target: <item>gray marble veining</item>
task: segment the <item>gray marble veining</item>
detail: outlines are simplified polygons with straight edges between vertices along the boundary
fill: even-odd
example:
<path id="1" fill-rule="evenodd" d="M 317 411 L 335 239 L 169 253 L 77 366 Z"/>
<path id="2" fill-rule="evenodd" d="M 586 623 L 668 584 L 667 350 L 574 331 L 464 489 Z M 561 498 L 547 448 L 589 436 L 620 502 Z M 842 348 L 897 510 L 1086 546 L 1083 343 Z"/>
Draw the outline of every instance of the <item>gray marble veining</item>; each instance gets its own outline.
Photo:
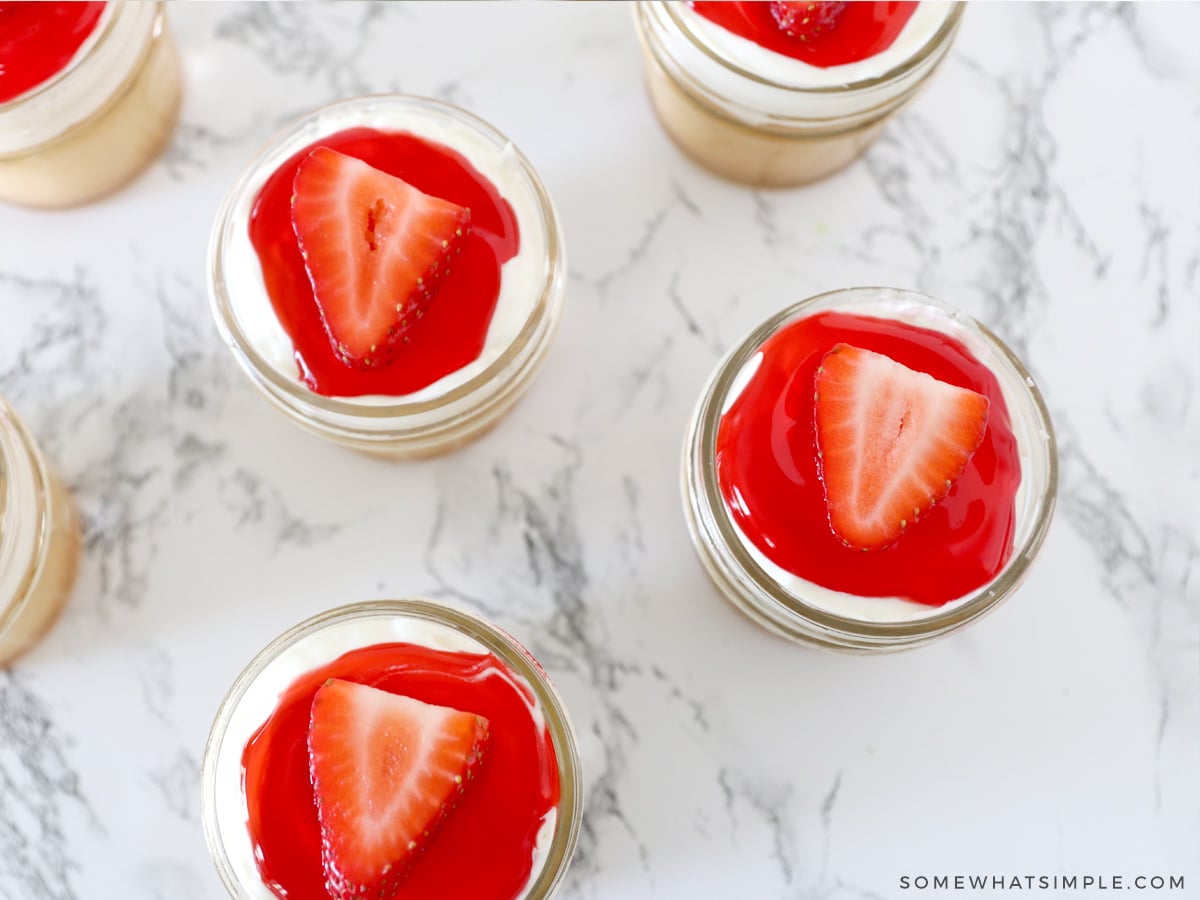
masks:
<path id="1" fill-rule="evenodd" d="M 334 604 L 381 596 L 430 595 L 482 613 L 517 635 L 546 666 L 571 710 L 583 749 L 587 816 L 563 898 L 898 898 L 906 873 L 1181 874 L 1200 885 L 1194 841 L 1200 818 L 1200 276 L 1200 76 L 1197 4 L 975 4 L 938 80 L 845 172 L 801 191 L 750 191 L 715 179 L 684 161 L 657 126 L 643 93 L 638 50 L 625 4 L 174 3 L 169 15 L 184 58 L 187 92 L 181 123 L 165 156 L 126 192 L 88 209 L 58 213 L 0 209 L 0 392 L 20 411 L 77 496 L 87 544 L 81 580 L 60 626 L 0 681 L 0 896 L 8 900 L 214 900 L 223 895 L 200 834 L 196 777 L 207 729 L 224 691 L 252 654 L 287 626 Z M 778 642 L 721 601 L 692 554 L 679 506 L 678 460 L 685 420 L 712 365 L 741 334 L 786 303 L 825 289 L 869 283 L 915 288 L 960 304 L 1022 355 L 1046 396 L 1060 441 L 1059 515 L 1028 583 L 1001 611 L 950 642 L 885 660 L 824 656 Z M 551 356 L 528 396 L 491 435 L 450 457 L 398 467 L 358 457 L 297 431 L 256 395 L 216 336 L 205 295 L 207 235 L 222 195 L 253 152 L 281 122 L 338 97 L 397 89 L 462 103 L 510 135 L 539 169 L 562 215 L 571 263 L 568 306 Z"/>

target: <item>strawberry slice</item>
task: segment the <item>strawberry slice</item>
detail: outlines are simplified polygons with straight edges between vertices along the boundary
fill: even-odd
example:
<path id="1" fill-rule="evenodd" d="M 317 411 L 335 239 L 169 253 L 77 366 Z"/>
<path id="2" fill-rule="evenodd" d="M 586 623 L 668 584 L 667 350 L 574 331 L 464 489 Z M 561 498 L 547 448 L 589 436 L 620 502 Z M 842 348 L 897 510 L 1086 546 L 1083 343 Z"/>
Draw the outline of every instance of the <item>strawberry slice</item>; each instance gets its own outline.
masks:
<path id="1" fill-rule="evenodd" d="M 291 213 L 292 222 L 326 332 L 337 355 L 348 366 L 370 369 L 387 364 L 429 304 L 470 226 L 470 211 L 451 202 L 425 194 L 413 186 L 362 161 L 322 146 L 315 148 L 298 167 L 294 180 Z"/>
<path id="2" fill-rule="evenodd" d="M 847 2 L 789 2 L 789 0 L 770 0 L 770 11 L 780 30 L 792 37 L 805 42 L 813 41 L 825 34 L 835 26 L 839 17 L 847 6 Z"/>
<path id="3" fill-rule="evenodd" d="M 414 862 L 478 771 L 488 738 L 487 718 L 338 679 L 329 679 L 314 695 L 308 739 L 310 767 L 322 837 L 322 856 L 328 893 L 336 900 L 381 900 L 392 896 Z"/>
<path id="4" fill-rule="evenodd" d="M 815 375 L 814 398 L 819 473 L 824 486 L 831 529 L 849 546 L 872 550 L 892 543 L 948 492 L 985 436 L 990 401 L 977 392 L 942 382 L 925 373 L 914 371 L 884 355 L 839 343 L 825 355 Z"/>

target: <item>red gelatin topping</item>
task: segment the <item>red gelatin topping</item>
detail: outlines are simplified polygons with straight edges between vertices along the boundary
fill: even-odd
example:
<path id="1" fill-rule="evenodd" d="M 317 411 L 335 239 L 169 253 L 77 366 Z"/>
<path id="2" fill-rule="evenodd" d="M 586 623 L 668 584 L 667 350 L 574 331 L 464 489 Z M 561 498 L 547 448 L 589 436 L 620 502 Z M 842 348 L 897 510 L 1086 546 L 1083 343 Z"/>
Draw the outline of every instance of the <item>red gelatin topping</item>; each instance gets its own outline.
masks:
<path id="1" fill-rule="evenodd" d="M 443 900 L 450 896 L 487 900 L 514 900 L 530 877 L 538 829 L 560 798 L 557 760 L 548 730 L 532 718 L 533 694 L 495 656 L 442 651 L 405 643 L 389 643 L 360 648 L 302 676 L 283 693 L 273 713 L 249 741 L 242 756 L 248 815 L 248 826 L 262 880 L 277 896 L 291 900 L 329 900 L 323 867 L 321 832 L 310 773 L 309 734 L 313 698 L 328 679 L 343 679 L 438 706 L 467 710 L 487 720 L 489 735 L 486 758 L 459 801 L 438 828 L 399 886 L 395 900 Z"/>
<path id="2" fill-rule="evenodd" d="M 1015 521 L 1015 493 L 1022 477 L 1017 444 L 998 380 L 960 341 L 939 332 L 894 320 L 837 312 L 821 312 L 787 325 L 763 344 L 761 363 L 719 424 L 716 445 L 717 478 L 725 504 L 737 526 L 768 559 L 792 574 L 829 589 L 865 597 L 892 595 L 935 607 L 968 594 L 997 576 L 1011 554 Z M 984 437 L 947 493 L 890 545 L 866 551 L 848 546 L 832 529 L 818 463 L 813 379 L 825 354 L 840 343 L 877 353 L 948 384 L 974 391 L 987 398 L 989 407 Z"/>
<path id="3" fill-rule="evenodd" d="M 421 389 L 477 359 L 482 351 L 499 295 L 502 265 L 519 251 L 519 232 L 515 212 L 490 181 L 453 148 L 406 133 L 353 128 L 330 135 L 296 153 L 271 175 L 256 198 L 250 218 L 249 235 L 260 262 L 264 283 L 279 322 L 293 342 L 300 377 L 312 391 L 326 396 L 405 395 Z M 406 339 L 386 365 L 365 369 L 347 365 L 331 345 L 293 226 L 292 201 L 297 169 L 318 146 L 355 158 L 431 196 L 470 210 L 471 229 L 461 240 L 452 271 L 444 277 L 418 321 L 404 335 Z"/>
<path id="4" fill-rule="evenodd" d="M 0 103 L 8 102 L 48 81 L 68 66 L 81 46 L 94 31 L 104 9 L 105 2 L 0 2 Z"/>
<path id="5" fill-rule="evenodd" d="M 779 2 L 735 2 L 694 0 L 692 6 L 698 14 L 720 26 L 769 50 L 816 67 L 825 68 L 858 62 L 883 52 L 891 46 L 915 11 L 917 2 Z"/>

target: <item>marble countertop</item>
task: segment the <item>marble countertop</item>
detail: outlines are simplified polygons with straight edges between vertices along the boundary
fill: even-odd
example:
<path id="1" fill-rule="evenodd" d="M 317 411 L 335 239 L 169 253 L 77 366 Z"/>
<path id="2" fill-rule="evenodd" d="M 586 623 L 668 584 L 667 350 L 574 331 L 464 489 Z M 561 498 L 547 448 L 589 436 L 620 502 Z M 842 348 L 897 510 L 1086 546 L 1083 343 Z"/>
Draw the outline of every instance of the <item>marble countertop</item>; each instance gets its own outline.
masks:
<path id="1" fill-rule="evenodd" d="M 517 635 L 543 661 L 564 696 L 582 741 L 587 814 L 563 898 L 888 898 L 937 895 L 905 888 L 903 878 L 937 874 L 1187 876 L 1187 889 L 1160 896 L 1200 896 L 1200 473 L 1200 66 L 1195 51 L 1200 5 L 978 4 L 938 79 L 857 164 L 810 189 L 758 193 L 717 180 L 686 162 L 658 128 L 643 91 L 638 50 L 625 4 L 305 4 L 173 4 L 169 15 L 185 62 L 186 102 L 168 153 L 122 194 L 91 208 L 55 214 L 0 208 L 0 384 L 73 488 L 84 518 L 86 552 L 79 584 L 57 630 L 0 679 L 0 898 L 216 899 L 224 895 L 200 833 L 197 768 L 214 711 L 231 681 L 266 641 L 317 610 L 361 599 L 426 594 L 478 611 Z M 883 659 L 836 656 L 789 645 L 741 618 L 706 580 L 682 522 L 677 465 L 686 418 L 717 357 L 755 323 L 796 298 L 855 283 L 911 287 L 957 303 L 996 331 L 1025 359 L 1044 392 L 1061 442 L 1058 516 L 1026 586 L 994 615 L 940 644 Z M 282 122 L 336 97 L 390 90 L 438 96 L 469 108 L 505 131 L 536 165 L 560 208 L 571 261 L 567 305 L 554 348 L 526 399 L 487 438 L 451 456 L 412 465 L 376 462 L 307 436 L 266 405 L 219 342 L 205 295 L 205 248 L 218 201 L 256 147 Z"/>

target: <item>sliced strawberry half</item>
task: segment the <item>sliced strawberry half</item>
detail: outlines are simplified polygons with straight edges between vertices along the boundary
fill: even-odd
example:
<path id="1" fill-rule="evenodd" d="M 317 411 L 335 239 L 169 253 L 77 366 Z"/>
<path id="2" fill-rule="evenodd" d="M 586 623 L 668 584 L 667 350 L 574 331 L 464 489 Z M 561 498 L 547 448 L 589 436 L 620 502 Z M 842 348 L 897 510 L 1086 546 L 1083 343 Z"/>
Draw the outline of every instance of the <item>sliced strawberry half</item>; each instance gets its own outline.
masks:
<path id="1" fill-rule="evenodd" d="M 847 6 L 847 2 L 791 2 L 791 0 L 770 0 L 770 11 L 780 30 L 801 41 L 808 42 L 815 40 L 832 29 Z"/>
<path id="2" fill-rule="evenodd" d="M 830 525 L 847 545 L 864 549 L 877 549 L 892 543 L 947 494 L 984 438 L 988 417 L 989 399 L 974 391 L 948 384 L 921 372 L 914 371 L 884 355 L 840 343 L 825 355 L 815 375 L 814 401 L 819 473 L 824 485 Z"/>
<path id="3" fill-rule="evenodd" d="M 488 719 L 475 714 L 431 704 L 344 680 L 330 679 L 315 693 L 308 738 L 310 767 L 322 837 L 322 854 L 327 890 L 335 900 L 382 900 L 391 896 L 479 769 L 488 738 Z"/>
<path id="4" fill-rule="evenodd" d="M 470 210 L 424 193 L 403 180 L 378 170 L 361 160 L 318 146 L 299 165 L 294 179 L 291 212 L 292 223 L 325 328 L 336 354 L 346 365 L 368 369 L 386 365 L 430 303 L 470 227 Z"/>

